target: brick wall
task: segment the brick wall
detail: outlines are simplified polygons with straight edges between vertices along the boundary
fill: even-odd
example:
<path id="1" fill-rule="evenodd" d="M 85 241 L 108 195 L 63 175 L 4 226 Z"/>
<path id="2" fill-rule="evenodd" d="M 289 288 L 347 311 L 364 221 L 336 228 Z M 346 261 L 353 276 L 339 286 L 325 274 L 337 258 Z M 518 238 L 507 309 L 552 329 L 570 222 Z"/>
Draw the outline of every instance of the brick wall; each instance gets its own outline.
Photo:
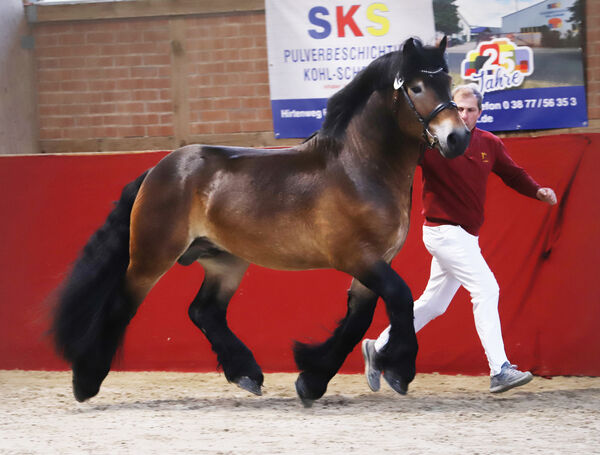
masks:
<path id="1" fill-rule="evenodd" d="M 61 152 L 152 149 L 168 149 L 192 142 L 216 143 L 221 142 L 260 145 L 273 142 L 269 92 L 264 13 L 243 13 L 234 15 L 214 15 L 170 18 L 156 18 L 48 23 L 38 25 L 35 30 L 41 148 L 43 152 Z"/>
<path id="2" fill-rule="evenodd" d="M 65 23 L 44 25 L 36 29 L 36 51 L 38 66 L 38 106 L 40 118 L 40 138 L 42 142 L 57 140 L 154 136 L 168 136 L 173 134 L 173 121 L 171 95 L 171 75 L 169 34 L 164 20 L 129 20 L 131 21 Z"/>
<path id="3" fill-rule="evenodd" d="M 214 14 L 185 14 L 173 16 L 157 14 L 153 17 L 108 18 L 101 20 L 61 20 L 36 23 L 34 30 L 36 46 L 40 148 L 42 152 L 89 152 L 119 150 L 173 149 L 185 143 L 215 143 L 254 146 L 297 144 L 298 140 L 275 140 L 273 135 L 269 93 L 264 10 L 242 12 Z M 600 132 L 600 1 L 587 1 L 587 20 L 586 71 L 590 128 L 531 132 L 517 132 L 504 135 L 536 135 L 583 131 Z M 84 10 L 90 5 L 73 5 Z"/>
<path id="4" fill-rule="evenodd" d="M 186 46 L 188 50 L 189 62 L 190 133 L 194 135 L 227 133 L 272 131 L 265 28 L 265 18 L 263 13 L 233 16 L 216 16 L 195 18 L 186 21 Z"/>

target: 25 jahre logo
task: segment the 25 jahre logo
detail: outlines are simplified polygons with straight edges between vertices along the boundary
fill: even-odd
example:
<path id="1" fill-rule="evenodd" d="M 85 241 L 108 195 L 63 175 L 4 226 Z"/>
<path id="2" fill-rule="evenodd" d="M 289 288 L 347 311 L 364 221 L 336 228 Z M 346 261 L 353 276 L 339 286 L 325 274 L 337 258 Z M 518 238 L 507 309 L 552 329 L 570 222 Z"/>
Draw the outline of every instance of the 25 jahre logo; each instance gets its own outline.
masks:
<path id="1" fill-rule="evenodd" d="M 508 89 L 522 85 L 526 77 L 531 75 L 534 70 L 533 52 L 530 47 L 518 46 L 508 38 L 496 38 L 492 40 L 479 43 L 476 49 L 469 52 L 461 64 L 461 75 L 463 79 L 471 80 L 479 85 L 479 89 L 483 93 Z"/>

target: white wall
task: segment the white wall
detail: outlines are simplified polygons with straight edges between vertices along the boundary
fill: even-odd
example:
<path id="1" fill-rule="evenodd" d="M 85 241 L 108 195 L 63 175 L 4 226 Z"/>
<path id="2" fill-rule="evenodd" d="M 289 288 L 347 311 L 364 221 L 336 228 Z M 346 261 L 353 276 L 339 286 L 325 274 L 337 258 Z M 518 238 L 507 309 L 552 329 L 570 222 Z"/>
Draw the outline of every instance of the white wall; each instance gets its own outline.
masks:
<path id="1" fill-rule="evenodd" d="M 23 37 L 30 35 L 30 30 L 25 18 L 22 0 L 0 0 L 0 154 L 25 154 L 38 153 L 36 95 L 33 49 L 24 49 L 21 42 Z"/>

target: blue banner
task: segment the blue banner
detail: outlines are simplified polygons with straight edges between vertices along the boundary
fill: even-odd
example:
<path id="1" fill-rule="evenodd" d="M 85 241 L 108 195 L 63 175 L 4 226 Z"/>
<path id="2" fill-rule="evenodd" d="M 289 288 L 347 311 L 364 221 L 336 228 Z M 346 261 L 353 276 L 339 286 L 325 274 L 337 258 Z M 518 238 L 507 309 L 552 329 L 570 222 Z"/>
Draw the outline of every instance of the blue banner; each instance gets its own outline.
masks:
<path id="1" fill-rule="evenodd" d="M 587 126 L 586 98 L 580 50 L 574 47 L 543 47 L 549 41 L 539 32 L 526 33 L 509 33 L 476 43 L 468 43 L 452 48 L 448 51 L 451 72 L 459 71 L 463 82 L 475 84 L 484 96 L 483 113 L 478 122 L 478 127 L 491 131 L 528 130 Z M 557 30 L 554 34 L 556 45 L 560 44 L 560 35 Z M 555 9 L 556 3 L 548 3 L 548 11 Z M 566 36 L 563 40 L 565 46 L 573 37 Z"/>
<path id="2" fill-rule="evenodd" d="M 491 131 L 529 130 L 535 129 L 581 127 L 587 126 L 586 92 L 584 86 L 566 86 L 564 87 L 552 87 L 509 90 L 498 92 L 490 92 L 485 94 L 483 106 L 483 113 L 476 125 L 480 128 Z"/>
<path id="3" fill-rule="evenodd" d="M 271 100 L 275 138 L 303 137 L 307 137 L 320 128 L 326 112 L 327 97 L 317 99 L 295 99 Z"/>

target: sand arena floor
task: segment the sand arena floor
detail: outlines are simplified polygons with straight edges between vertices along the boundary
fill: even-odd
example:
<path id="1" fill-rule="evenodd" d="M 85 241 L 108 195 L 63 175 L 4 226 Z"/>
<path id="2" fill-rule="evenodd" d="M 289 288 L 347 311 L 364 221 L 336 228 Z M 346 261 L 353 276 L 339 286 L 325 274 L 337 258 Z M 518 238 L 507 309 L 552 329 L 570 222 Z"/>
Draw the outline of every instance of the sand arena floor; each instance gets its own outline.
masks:
<path id="1" fill-rule="evenodd" d="M 306 410 L 294 393 L 295 374 L 266 374 L 264 396 L 257 397 L 227 383 L 222 374 L 206 374 L 159 372 L 110 372 L 98 396 L 81 405 L 72 398 L 69 372 L 0 371 L 0 454 L 350 454 L 392 453 L 397 454 L 583 454 L 600 453 L 600 378 L 576 377 L 536 378 L 528 385 L 500 395 L 488 393 L 489 378 L 418 374 L 407 396 L 398 396 L 384 384 L 377 394 L 369 390 L 362 375 L 338 375 L 331 381 L 326 396 Z"/>

